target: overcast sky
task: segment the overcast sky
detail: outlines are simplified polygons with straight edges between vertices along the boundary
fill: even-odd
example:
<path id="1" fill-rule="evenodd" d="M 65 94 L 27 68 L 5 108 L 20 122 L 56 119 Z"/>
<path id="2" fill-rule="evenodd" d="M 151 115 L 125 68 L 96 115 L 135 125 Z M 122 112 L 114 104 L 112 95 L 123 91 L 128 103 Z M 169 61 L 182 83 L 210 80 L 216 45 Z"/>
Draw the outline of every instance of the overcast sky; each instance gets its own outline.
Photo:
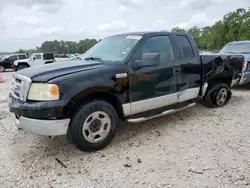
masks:
<path id="1" fill-rule="evenodd" d="M 189 28 L 196 25 L 201 27 L 212 24 L 216 21 L 222 18 L 225 14 L 238 8 L 246 8 L 250 6 L 250 0 L 178 0 L 174 1 L 170 0 L 0 0 L 0 51 L 12 51 L 20 49 L 28 49 L 40 46 L 43 41 L 56 39 L 65 40 L 65 27 L 66 29 L 66 40 L 79 40 L 88 37 L 102 38 L 109 35 L 131 31 L 144 31 L 161 30 L 165 29 L 169 30 L 174 27 L 179 26 L 183 28 Z"/>

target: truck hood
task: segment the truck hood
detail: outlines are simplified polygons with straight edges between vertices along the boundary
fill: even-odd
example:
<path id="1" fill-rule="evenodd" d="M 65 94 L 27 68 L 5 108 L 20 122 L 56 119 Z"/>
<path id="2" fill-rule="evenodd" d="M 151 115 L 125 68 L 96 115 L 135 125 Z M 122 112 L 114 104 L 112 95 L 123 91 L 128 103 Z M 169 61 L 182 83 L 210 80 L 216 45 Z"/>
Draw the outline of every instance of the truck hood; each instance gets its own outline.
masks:
<path id="1" fill-rule="evenodd" d="M 54 78 L 83 71 L 85 71 L 100 68 L 109 65 L 108 63 L 97 62 L 93 61 L 80 60 L 78 61 L 69 61 L 53 63 L 29 68 L 18 71 L 17 73 L 24 76 L 29 77 L 32 81 L 39 82 L 46 82 Z"/>

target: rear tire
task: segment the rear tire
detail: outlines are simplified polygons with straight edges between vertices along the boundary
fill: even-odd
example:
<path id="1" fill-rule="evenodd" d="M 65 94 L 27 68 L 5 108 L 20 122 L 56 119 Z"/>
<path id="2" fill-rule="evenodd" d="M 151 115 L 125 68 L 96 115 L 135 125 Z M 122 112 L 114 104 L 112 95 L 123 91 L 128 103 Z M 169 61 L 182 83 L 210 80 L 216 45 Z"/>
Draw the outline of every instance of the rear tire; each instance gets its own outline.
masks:
<path id="1" fill-rule="evenodd" d="M 5 67 L 1 65 L 0 66 L 0 72 L 5 72 Z"/>
<path id="2" fill-rule="evenodd" d="M 117 113 L 114 107 L 110 104 L 105 101 L 101 100 L 95 100 L 85 104 L 80 107 L 73 116 L 70 124 L 69 133 L 69 137 L 78 148 L 83 151 L 93 151 L 100 150 L 104 148 L 110 144 L 116 133 L 119 122 L 119 118 Z"/>
<path id="3" fill-rule="evenodd" d="M 16 68 L 16 72 L 17 71 L 28 68 L 30 67 L 27 65 L 20 65 Z"/>
<path id="4" fill-rule="evenodd" d="M 229 86 L 223 83 L 214 83 L 210 87 L 209 86 L 203 101 L 203 102 L 206 107 L 212 108 L 216 108 L 224 106 L 229 102 L 232 96 L 232 92 L 230 90 Z"/>

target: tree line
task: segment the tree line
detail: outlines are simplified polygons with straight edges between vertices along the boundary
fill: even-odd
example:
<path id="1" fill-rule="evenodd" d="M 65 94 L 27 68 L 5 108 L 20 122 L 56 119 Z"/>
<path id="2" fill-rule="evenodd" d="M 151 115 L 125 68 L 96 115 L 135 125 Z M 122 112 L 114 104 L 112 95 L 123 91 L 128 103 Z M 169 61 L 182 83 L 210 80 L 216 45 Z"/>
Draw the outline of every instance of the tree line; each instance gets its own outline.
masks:
<path id="1" fill-rule="evenodd" d="M 247 10 L 243 8 L 240 8 L 236 10 L 225 15 L 221 20 L 217 21 L 214 25 L 201 28 L 195 26 L 187 30 L 177 27 L 172 29 L 173 32 L 186 32 L 191 34 L 196 42 L 198 46 L 199 50 L 205 50 L 216 51 L 223 47 L 227 43 L 232 41 L 243 40 L 250 40 L 250 8 Z M 34 49 L 28 50 L 24 50 L 20 49 L 19 53 L 49 52 L 57 54 L 61 54 L 66 53 L 66 54 L 79 53 L 83 53 L 85 52 L 99 41 L 95 39 L 85 39 L 78 42 L 68 41 L 66 42 L 61 40 L 61 41 L 56 40 L 52 41 L 47 41 L 43 42 L 41 46 Z"/>
<path id="2" fill-rule="evenodd" d="M 20 53 L 26 53 L 45 52 L 52 52 L 56 54 L 65 54 L 83 53 L 85 52 L 94 45 L 98 42 L 100 42 L 95 39 L 87 39 L 83 40 L 78 41 L 80 42 L 69 41 L 65 41 L 67 42 L 60 40 L 62 41 L 57 40 L 51 41 L 44 41 L 40 47 L 36 47 L 36 49 L 24 50 L 21 49 L 17 52 Z"/>
<path id="3" fill-rule="evenodd" d="M 225 15 L 221 20 L 217 21 L 214 25 L 205 27 L 203 28 L 199 28 L 196 26 L 187 30 L 185 30 L 181 28 L 173 28 L 172 31 L 179 32 L 186 32 L 190 33 L 193 37 L 197 44 L 199 49 L 202 50 L 218 51 L 220 49 L 226 44 L 232 41 L 245 40 L 250 40 L 250 8 L 247 10 L 243 8 L 240 8 L 236 10 Z"/>

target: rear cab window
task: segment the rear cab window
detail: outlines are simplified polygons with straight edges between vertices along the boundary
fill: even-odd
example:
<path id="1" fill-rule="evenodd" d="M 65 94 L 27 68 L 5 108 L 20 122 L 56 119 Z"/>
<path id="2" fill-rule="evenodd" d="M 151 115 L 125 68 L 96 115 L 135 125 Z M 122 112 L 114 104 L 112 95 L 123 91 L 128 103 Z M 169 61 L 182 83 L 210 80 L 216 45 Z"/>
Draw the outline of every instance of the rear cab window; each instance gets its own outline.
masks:
<path id="1" fill-rule="evenodd" d="M 17 55 L 12 55 L 9 57 L 9 61 L 13 62 L 17 60 Z"/>
<path id="2" fill-rule="evenodd" d="M 221 49 L 219 53 L 229 53 L 244 54 L 250 54 L 250 41 L 248 42 L 240 42 L 230 43 L 226 45 Z"/>
<path id="3" fill-rule="evenodd" d="M 44 53 L 43 55 L 43 59 L 46 60 L 53 60 L 54 58 L 54 54 L 52 53 Z"/>
<path id="4" fill-rule="evenodd" d="M 180 49 L 180 55 L 182 59 L 190 58 L 194 58 L 194 52 L 190 42 L 187 36 L 183 35 L 176 35 L 175 39 L 179 49 Z"/>
<path id="5" fill-rule="evenodd" d="M 27 56 L 25 55 L 21 55 L 19 54 L 18 56 L 19 60 L 27 59 Z"/>

